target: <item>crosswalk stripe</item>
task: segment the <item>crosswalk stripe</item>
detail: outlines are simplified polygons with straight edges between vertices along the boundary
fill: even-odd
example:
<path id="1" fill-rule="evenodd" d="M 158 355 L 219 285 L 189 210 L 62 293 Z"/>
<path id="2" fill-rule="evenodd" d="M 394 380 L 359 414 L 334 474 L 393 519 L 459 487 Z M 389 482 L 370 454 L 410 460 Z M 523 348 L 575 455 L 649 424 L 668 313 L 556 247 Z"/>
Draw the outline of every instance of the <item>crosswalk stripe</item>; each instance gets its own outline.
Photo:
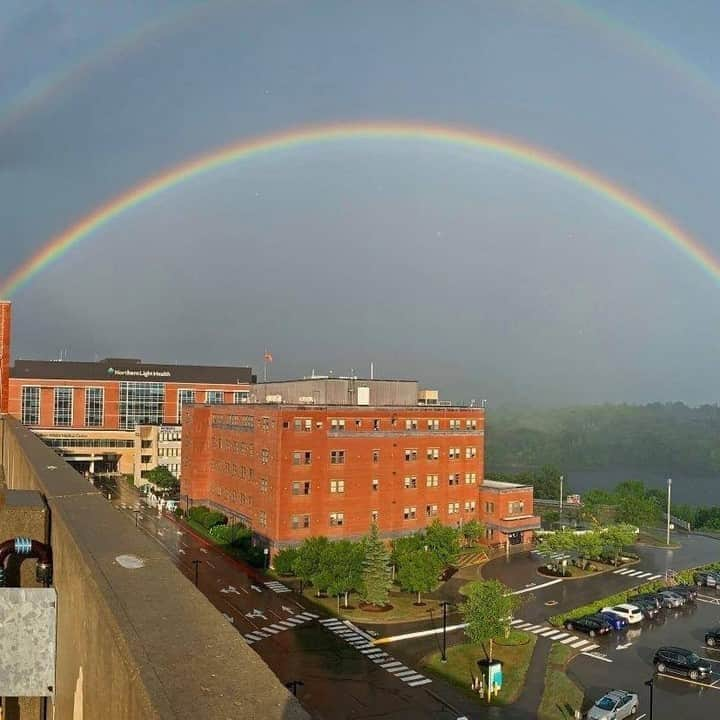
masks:
<path id="1" fill-rule="evenodd" d="M 413 673 L 413 674 L 409 676 L 403 677 L 403 681 L 409 683 L 409 682 L 418 680 L 423 678 L 425 676 L 421 676 L 423 675 L 417 673 Z"/>
<path id="2" fill-rule="evenodd" d="M 577 637 L 572 635 L 571 636 L 565 639 L 560 641 L 562 644 L 569 644 L 569 643 L 574 641 L 577 640 Z"/>
<path id="3" fill-rule="evenodd" d="M 260 636 L 260 638 L 266 638 L 270 636 L 266 634 L 262 631 L 255 631 L 255 633 L 253 634 Z"/>
<path id="4" fill-rule="evenodd" d="M 638 576 L 641 578 L 643 578 L 650 577 L 652 573 L 648 572 L 645 572 Z"/>
<path id="5" fill-rule="evenodd" d="M 272 634 L 278 634 L 279 631 L 274 629 L 270 627 L 265 627 L 264 626 L 263 631 L 268 632 Z"/>
<path id="6" fill-rule="evenodd" d="M 651 575 L 650 580 L 653 580 L 661 578 L 663 576 L 660 574 L 656 574 L 652 576 Z"/>
<path id="7" fill-rule="evenodd" d="M 623 569 L 615 571 L 614 570 L 614 574 L 624 575 L 630 572 L 628 569 Z"/>
<path id="8" fill-rule="evenodd" d="M 588 640 L 581 640 L 581 641 L 571 644 L 572 649 L 573 648 L 579 648 L 583 646 L 584 645 L 588 644 Z"/>
<path id="9" fill-rule="evenodd" d="M 406 666 L 402 665 L 399 667 L 397 667 L 389 670 L 390 673 L 395 674 L 409 670 Z"/>
<path id="10" fill-rule="evenodd" d="M 304 615 L 309 615 L 310 617 L 314 619 L 318 619 L 320 617 L 319 615 L 308 612 L 305 612 Z"/>
<path id="11" fill-rule="evenodd" d="M 532 625 L 524 629 L 527 631 L 533 632 L 535 629 L 543 627 L 542 625 Z"/>
<path id="12" fill-rule="evenodd" d="M 418 674 L 414 670 L 408 669 L 405 670 L 400 672 L 395 673 L 396 677 L 398 677 L 402 678 Z"/>
<path id="13" fill-rule="evenodd" d="M 628 573 L 628 576 L 633 577 L 635 577 L 641 574 L 642 574 L 641 571 L 636 570 Z"/>
<path id="14" fill-rule="evenodd" d="M 285 627 L 277 624 L 273 624 L 268 627 L 273 628 L 279 630 L 283 630 L 288 629 Z"/>
<path id="15" fill-rule="evenodd" d="M 539 634 L 543 632 L 548 629 L 544 626 L 541 626 L 537 629 L 531 631 L 535 634 Z"/>
<path id="16" fill-rule="evenodd" d="M 309 620 L 315 619 L 317 616 L 312 615 L 309 613 L 301 613 L 296 617 L 300 617 Z"/>
<path id="17" fill-rule="evenodd" d="M 596 649 L 600 647 L 598 644 L 593 644 L 583 649 L 583 652 L 588 652 Z"/>
<path id="18" fill-rule="evenodd" d="M 510 623 L 510 625 L 515 625 L 522 624 L 524 620 L 520 619 L 513 619 Z"/>
<path id="19" fill-rule="evenodd" d="M 415 687 L 430 683 L 433 681 L 425 677 L 425 679 L 412 682 L 408 683 L 409 686 L 414 687 Z"/>
<path id="20" fill-rule="evenodd" d="M 385 669 L 389 669 L 395 667 L 401 666 L 403 664 L 395 660 L 381 666 Z"/>
<path id="21" fill-rule="evenodd" d="M 516 630 L 517 629 L 521 630 L 526 629 L 532 626 L 532 623 L 526 622 L 516 626 Z"/>
<path id="22" fill-rule="evenodd" d="M 249 640 L 256 641 L 262 639 L 262 636 L 257 635 L 253 633 L 249 633 L 245 635 L 246 640 L 247 639 L 251 639 Z"/>
<path id="23" fill-rule="evenodd" d="M 246 642 L 249 646 L 250 645 L 254 644 L 254 641 L 250 640 L 249 641 L 246 637 Z"/>
<path id="24" fill-rule="evenodd" d="M 289 628 L 295 627 L 295 623 L 294 623 L 284 620 L 280 621 L 279 620 L 279 624 L 284 625 L 287 627 L 291 627 Z"/>
<path id="25" fill-rule="evenodd" d="M 558 641 L 559 641 L 564 638 L 566 638 L 568 637 L 568 633 L 560 633 L 553 638 L 551 639 Z"/>
<path id="26" fill-rule="evenodd" d="M 551 635 L 553 635 L 558 632 L 558 631 L 553 628 L 550 629 L 545 631 L 538 634 L 542 637 L 547 637 Z"/>
<path id="27" fill-rule="evenodd" d="M 372 653 L 376 651 L 376 648 L 372 647 L 373 648 L 368 648 L 361 650 L 361 653 L 366 655 Z"/>

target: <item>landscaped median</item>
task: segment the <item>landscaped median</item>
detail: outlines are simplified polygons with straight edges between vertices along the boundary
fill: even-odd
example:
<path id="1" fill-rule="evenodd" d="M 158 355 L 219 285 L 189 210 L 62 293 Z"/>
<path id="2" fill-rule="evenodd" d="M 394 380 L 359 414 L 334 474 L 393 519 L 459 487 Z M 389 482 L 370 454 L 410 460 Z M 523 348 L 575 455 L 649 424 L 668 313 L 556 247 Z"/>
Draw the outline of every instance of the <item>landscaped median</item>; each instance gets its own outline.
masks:
<path id="1" fill-rule="evenodd" d="M 567 663 L 578 653 L 568 646 L 556 642 L 550 650 L 546 671 L 544 691 L 538 713 L 539 720 L 564 720 L 574 717 L 574 712 L 581 709 L 584 697 L 584 693 L 566 674 Z"/>
<path id="2" fill-rule="evenodd" d="M 512 630 L 507 638 L 503 637 L 496 638 L 493 642 L 493 660 L 503 661 L 503 685 L 498 696 L 492 700 L 493 704 L 506 705 L 514 703 L 523 687 L 537 639 L 535 635 Z M 485 658 L 485 654 L 481 646 L 469 642 L 449 647 L 447 651 L 447 663 L 442 663 L 440 652 L 435 652 L 422 659 L 421 664 L 428 672 L 457 686 L 470 696 L 479 699 L 478 693 L 472 690 L 473 679 L 481 673 L 476 662 Z"/>

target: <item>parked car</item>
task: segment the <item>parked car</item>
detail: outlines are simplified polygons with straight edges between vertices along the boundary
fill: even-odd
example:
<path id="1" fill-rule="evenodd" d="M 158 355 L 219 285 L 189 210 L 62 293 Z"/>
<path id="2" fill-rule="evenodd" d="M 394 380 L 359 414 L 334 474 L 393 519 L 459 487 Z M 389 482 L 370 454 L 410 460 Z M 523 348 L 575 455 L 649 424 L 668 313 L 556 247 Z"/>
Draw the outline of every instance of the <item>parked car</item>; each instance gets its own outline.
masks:
<path id="1" fill-rule="evenodd" d="M 683 675 L 694 681 L 709 678 L 712 674 L 712 667 L 708 661 L 701 658 L 693 651 L 676 647 L 669 646 L 659 648 L 656 652 L 653 661 L 658 673 L 669 673 Z"/>
<path id="2" fill-rule="evenodd" d="M 720 586 L 720 573 L 713 571 L 694 572 L 693 579 L 694 583 L 698 586 L 712 587 L 716 587 Z"/>
<path id="3" fill-rule="evenodd" d="M 720 647 L 720 626 L 710 630 L 705 634 L 705 644 L 710 647 Z"/>
<path id="4" fill-rule="evenodd" d="M 643 593 L 631 596 L 628 596 L 627 600 L 631 603 L 635 603 L 638 601 L 646 601 L 651 603 L 659 610 L 665 607 L 663 600 L 658 593 Z"/>
<path id="5" fill-rule="evenodd" d="M 582 617 L 571 619 L 567 619 L 564 626 L 567 631 L 574 631 L 585 632 L 591 637 L 606 634 L 612 632 L 612 626 L 607 620 L 593 616 L 582 616 Z"/>
<path id="6" fill-rule="evenodd" d="M 683 606 L 686 602 L 685 597 L 668 590 L 663 590 L 658 593 L 663 601 L 663 607 L 668 608 L 678 608 Z"/>
<path id="7" fill-rule="evenodd" d="M 695 586 L 683 584 L 678 584 L 678 585 L 662 588 L 662 590 L 672 592 L 683 597 L 688 602 L 695 602 L 697 597 L 697 590 Z"/>
<path id="8" fill-rule="evenodd" d="M 632 601 L 632 604 L 640 609 L 645 619 L 655 619 L 661 613 L 656 603 L 655 599 L 645 598 L 637 598 Z"/>
<path id="9" fill-rule="evenodd" d="M 586 717 L 590 720 L 623 720 L 633 715 L 637 712 L 639 704 L 638 695 L 622 690 L 612 690 L 595 702 L 591 709 L 588 712 Z"/>
<path id="10" fill-rule="evenodd" d="M 629 624 L 634 624 L 642 622 L 644 616 L 642 611 L 639 606 L 627 603 L 624 603 L 613 606 L 609 606 L 602 608 L 601 613 L 611 613 L 624 619 Z"/>
<path id="11" fill-rule="evenodd" d="M 628 621 L 619 615 L 613 612 L 601 611 L 592 616 L 604 619 L 611 624 L 612 628 L 616 631 L 620 631 L 628 627 Z"/>

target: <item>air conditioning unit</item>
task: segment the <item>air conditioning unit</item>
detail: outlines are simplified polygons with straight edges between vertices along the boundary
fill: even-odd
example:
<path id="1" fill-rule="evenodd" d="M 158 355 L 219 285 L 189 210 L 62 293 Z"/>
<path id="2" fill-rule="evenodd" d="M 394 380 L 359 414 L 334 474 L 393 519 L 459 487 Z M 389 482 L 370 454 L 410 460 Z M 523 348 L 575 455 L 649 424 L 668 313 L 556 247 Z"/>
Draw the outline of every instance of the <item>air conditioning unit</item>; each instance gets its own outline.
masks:
<path id="1" fill-rule="evenodd" d="M 278 394 L 274 395 L 266 395 L 265 402 L 268 403 L 275 403 L 279 404 L 282 403 L 282 395 Z"/>

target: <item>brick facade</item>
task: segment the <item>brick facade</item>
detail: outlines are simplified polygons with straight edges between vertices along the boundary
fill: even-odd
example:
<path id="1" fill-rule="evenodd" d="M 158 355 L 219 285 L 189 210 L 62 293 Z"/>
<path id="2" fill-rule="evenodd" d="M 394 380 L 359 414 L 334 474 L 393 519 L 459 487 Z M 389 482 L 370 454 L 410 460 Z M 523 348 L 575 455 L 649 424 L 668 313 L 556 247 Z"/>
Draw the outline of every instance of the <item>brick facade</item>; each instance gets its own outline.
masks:
<path id="1" fill-rule="evenodd" d="M 249 405 L 242 407 L 195 407 L 184 410 L 182 447 L 183 467 L 181 491 L 196 503 L 207 502 L 221 507 L 250 524 L 258 538 L 276 548 L 301 542 L 306 537 L 322 534 L 331 538 L 361 537 L 375 520 L 383 536 L 392 537 L 414 532 L 437 519 L 450 526 L 478 518 L 478 487 L 484 471 L 484 409 L 473 408 L 400 406 L 396 407 Z"/>
<path id="2" fill-rule="evenodd" d="M 5 414 L 9 412 L 9 394 L 10 360 L 11 336 L 12 328 L 12 306 L 10 302 L 4 301 L 0 303 L 0 414 Z"/>
<path id="3" fill-rule="evenodd" d="M 533 530 L 540 528 L 540 518 L 534 515 L 532 486 L 491 481 L 485 481 L 480 488 L 479 497 L 479 511 L 487 532 L 485 540 L 490 546 L 505 545 L 508 540 L 510 545 L 525 544 L 532 541 Z"/>

